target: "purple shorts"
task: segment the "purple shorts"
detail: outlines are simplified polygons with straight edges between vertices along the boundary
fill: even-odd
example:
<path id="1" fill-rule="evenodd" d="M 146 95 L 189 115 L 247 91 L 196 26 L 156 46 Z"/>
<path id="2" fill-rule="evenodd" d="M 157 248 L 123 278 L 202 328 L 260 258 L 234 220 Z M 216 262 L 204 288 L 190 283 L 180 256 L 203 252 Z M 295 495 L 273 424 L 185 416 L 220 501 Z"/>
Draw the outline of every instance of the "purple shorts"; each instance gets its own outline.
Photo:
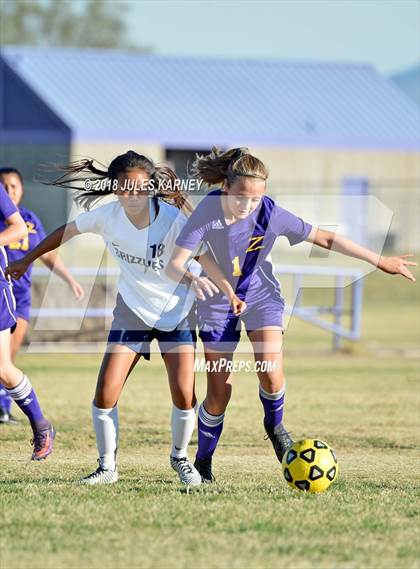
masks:
<path id="1" fill-rule="evenodd" d="M 214 298 L 197 302 L 197 307 L 199 334 L 204 346 L 216 351 L 233 353 L 240 340 L 242 321 L 248 334 L 263 327 L 275 326 L 282 327 L 285 302 L 281 295 L 270 292 L 255 303 L 247 303 L 247 309 L 239 316 L 234 316 L 226 302 L 226 297 L 218 295 L 218 301 L 214 303 Z"/>
<path id="2" fill-rule="evenodd" d="M 31 289 L 25 289 L 21 290 L 14 287 L 13 290 L 16 302 L 16 317 L 21 318 L 29 322 L 30 321 L 31 299 Z"/>
<path id="3" fill-rule="evenodd" d="M 12 291 L 12 287 L 8 285 L 0 285 L 0 331 L 9 329 L 13 332 L 16 326 L 16 309 L 15 300 Z"/>

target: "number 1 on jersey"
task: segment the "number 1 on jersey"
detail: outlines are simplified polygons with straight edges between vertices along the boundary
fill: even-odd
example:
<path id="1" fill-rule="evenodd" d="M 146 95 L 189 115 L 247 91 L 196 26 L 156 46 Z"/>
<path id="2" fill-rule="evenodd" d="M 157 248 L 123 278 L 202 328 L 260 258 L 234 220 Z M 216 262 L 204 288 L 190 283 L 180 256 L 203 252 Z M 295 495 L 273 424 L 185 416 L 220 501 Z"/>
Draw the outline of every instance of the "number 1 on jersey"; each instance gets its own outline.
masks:
<path id="1" fill-rule="evenodd" d="M 239 262 L 239 256 L 237 256 L 232 260 L 233 268 L 232 276 L 237 277 L 243 276 L 242 275 L 242 273 Z"/>

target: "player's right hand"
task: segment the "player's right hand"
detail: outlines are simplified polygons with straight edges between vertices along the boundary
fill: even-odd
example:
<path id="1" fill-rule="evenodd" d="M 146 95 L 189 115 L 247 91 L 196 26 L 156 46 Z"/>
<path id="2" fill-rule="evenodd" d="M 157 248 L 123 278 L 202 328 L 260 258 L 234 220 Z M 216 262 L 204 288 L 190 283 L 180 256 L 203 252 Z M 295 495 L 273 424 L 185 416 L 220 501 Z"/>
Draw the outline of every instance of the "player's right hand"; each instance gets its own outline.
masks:
<path id="1" fill-rule="evenodd" d="M 23 276 L 28 269 L 29 264 L 24 261 L 24 259 L 19 260 L 12 263 L 6 267 L 6 275 L 7 277 L 11 277 L 12 279 L 17 280 Z"/>

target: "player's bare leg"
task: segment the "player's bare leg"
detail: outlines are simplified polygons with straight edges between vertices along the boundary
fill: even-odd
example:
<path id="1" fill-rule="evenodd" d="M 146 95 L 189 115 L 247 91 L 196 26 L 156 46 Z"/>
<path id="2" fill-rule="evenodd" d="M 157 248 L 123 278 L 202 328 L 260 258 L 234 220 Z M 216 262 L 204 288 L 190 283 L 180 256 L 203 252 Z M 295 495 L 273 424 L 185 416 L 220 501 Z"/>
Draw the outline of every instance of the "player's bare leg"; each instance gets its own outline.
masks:
<path id="1" fill-rule="evenodd" d="M 115 344 L 110 352 L 105 353 L 102 362 L 98 377 L 95 394 L 94 403 L 97 407 L 104 408 L 109 408 L 113 407 L 117 404 L 125 383 L 141 356 L 126 346 L 119 344 Z"/>
<path id="2" fill-rule="evenodd" d="M 285 381 L 283 361 L 283 339 L 281 327 L 267 327 L 250 332 L 249 337 L 253 346 L 257 373 L 260 382 L 259 395 L 264 408 L 264 425 L 266 432 L 272 443 L 277 457 L 280 463 L 285 452 L 292 444 L 292 440 L 282 424 L 285 389 Z"/>
<path id="3" fill-rule="evenodd" d="M 0 384 L 0 423 L 6 423 L 12 425 L 20 424 L 22 422 L 14 416 L 11 412 L 13 400 L 5 388 L 3 390 Z M 28 322 L 25 319 L 17 317 L 17 324 L 14 333 L 10 335 L 11 349 L 11 359 L 13 363 L 25 337 L 28 326 Z"/>
<path id="4" fill-rule="evenodd" d="M 194 347 L 188 344 L 185 344 L 168 351 L 163 357 L 167 372 L 170 390 L 173 403 L 180 409 L 186 410 L 194 408 L 196 401 L 194 379 L 194 364 L 195 356 Z"/>
<path id="5" fill-rule="evenodd" d="M 21 348 L 22 344 L 27 332 L 28 326 L 28 321 L 22 318 L 18 317 L 16 327 L 14 332 L 11 336 L 11 351 L 12 361 L 15 361 L 17 354 Z"/>
<path id="6" fill-rule="evenodd" d="M 117 404 L 122 390 L 126 381 L 141 356 L 124 345 L 114 344 L 109 352 L 105 353 L 99 373 L 94 400 L 92 406 L 92 417 L 96 435 L 97 446 L 99 454 L 99 465 L 96 471 L 78 481 L 82 484 L 107 484 L 116 482 L 118 478 L 118 472 L 116 462 L 116 457 L 118 442 L 118 432 L 119 428 Z"/>
<path id="7" fill-rule="evenodd" d="M 263 389 L 269 393 L 275 393 L 281 391 L 285 384 L 283 353 L 283 336 L 281 327 L 268 327 L 249 332 L 249 337 L 253 346 L 254 356 L 258 378 Z"/>
<path id="8" fill-rule="evenodd" d="M 35 392 L 27 376 L 13 364 L 12 359 L 11 348 L 10 329 L 0 330 L 0 383 L 5 386 L 8 393 L 28 418 L 32 428 L 34 436 L 33 440 L 34 448 L 32 456 L 32 460 L 41 460 L 46 458 L 52 452 L 55 433 L 53 426 L 44 416 L 39 403 Z"/>
<path id="9" fill-rule="evenodd" d="M 233 377 L 231 372 L 223 370 L 221 363 L 225 361 L 232 362 L 233 358 L 233 353 L 224 353 L 216 352 L 206 348 L 205 355 L 206 362 L 210 362 L 216 369 L 220 369 L 220 371 L 209 371 L 207 374 L 207 392 L 204 404 L 206 411 L 212 415 L 218 415 L 223 414 L 230 400 L 232 392 L 232 383 Z"/>
<path id="10" fill-rule="evenodd" d="M 12 362 L 11 347 L 11 338 L 10 329 L 0 331 L 0 376 L 2 384 L 9 389 L 16 387 L 20 382 L 22 378 L 22 371 L 17 368 Z"/>

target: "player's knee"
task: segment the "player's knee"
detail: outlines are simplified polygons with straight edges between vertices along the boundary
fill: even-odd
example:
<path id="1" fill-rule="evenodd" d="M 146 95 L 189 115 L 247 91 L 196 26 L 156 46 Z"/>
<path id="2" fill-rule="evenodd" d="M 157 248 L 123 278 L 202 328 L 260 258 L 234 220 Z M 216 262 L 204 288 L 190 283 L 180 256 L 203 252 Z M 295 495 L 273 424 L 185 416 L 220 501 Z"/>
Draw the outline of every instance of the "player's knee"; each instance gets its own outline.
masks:
<path id="1" fill-rule="evenodd" d="M 14 386 L 15 372 L 14 374 L 15 368 L 11 363 L 4 362 L 0 364 L 0 381 L 5 387 L 10 388 Z"/>
<path id="2" fill-rule="evenodd" d="M 228 384 L 224 384 L 219 386 L 208 389 L 207 397 L 213 400 L 218 401 L 226 401 L 226 404 L 230 399 L 232 390 L 232 386 Z"/>
<path id="3" fill-rule="evenodd" d="M 114 407 L 117 403 L 119 401 L 114 398 L 116 397 L 106 393 L 100 392 L 101 393 L 96 393 L 94 400 L 94 404 L 97 408 L 102 409 L 110 409 Z"/>
<path id="4" fill-rule="evenodd" d="M 285 377 L 283 372 L 277 371 L 272 372 L 266 372 L 261 382 L 264 389 L 266 391 L 269 393 L 276 393 L 281 390 L 282 390 L 285 384 Z"/>
<path id="5" fill-rule="evenodd" d="M 196 403 L 196 399 L 195 395 L 193 391 L 189 392 L 178 391 L 178 392 L 173 393 L 173 403 L 178 409 L 185 410 L 192 409 Z"/>

